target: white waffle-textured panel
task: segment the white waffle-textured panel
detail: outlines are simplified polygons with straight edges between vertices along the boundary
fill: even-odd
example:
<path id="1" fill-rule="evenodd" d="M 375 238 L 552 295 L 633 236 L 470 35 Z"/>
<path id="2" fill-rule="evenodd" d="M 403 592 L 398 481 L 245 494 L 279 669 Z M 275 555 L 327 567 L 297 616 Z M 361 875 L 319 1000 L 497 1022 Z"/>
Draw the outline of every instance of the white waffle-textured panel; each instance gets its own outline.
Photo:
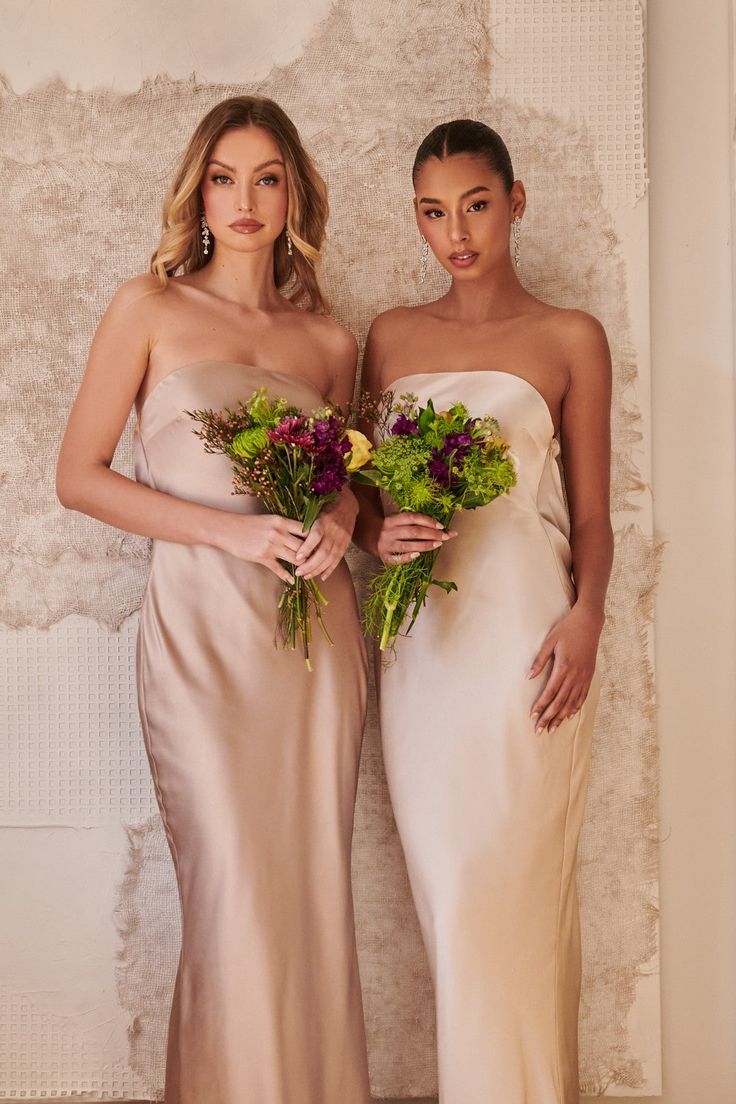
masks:
<path id="1" fill-rule="evenodd" d="M 152 814 L 156 805 L 137 712 L 134 669 L 137 616 L 130 617 L 116 633 L 89 619 L 76 616 L 64 619 L 50 629 L 0 630 L 0 660 L 5 694 L 4 727 L 0 753 L 0 820 L 4 824 L 92 824 L 120 818 L 137 822 Z"/>
<path id="2" fill-rule="evenodd" d="M 523 105 L 585 125 L 594 145 L 603 185 L 603 202 L 607 207 L 634 203 L 647 191 L 644 98 L 645 74 L 644 12 L 641 0 L 490 0 L 490 25 L 493 47 L 491 62 L 491 96 L 507 97 Z M 492 116 L 484 120 L 494 126 Z"/>
<path id="3" fill-rule="evenodd" d="M 49 1014 L 24 994 L 14 993 L 0 986 L 0 1068 L 2 1072 L 1 1100 L 35 1100 L 39 1097 L 64 1099 L 84 1093 L 94 1094 L 92 1100 L 126 1100 L 140 1096 L 142 1086 L 123 1059 L 107 1061 L 91 1053 L 82 1034 L 70 1026 L 68 1017 Z"/>
<path id="4" fill-rule="evenodd" d="M 0 866 L 4 899 L 0 916 L 0 954 L 3 978 L 0 987 L 0 1100 L 67 1097 L 88 1092 L 96 1100 L 141 1098 L 147 1093 L 128 1063 L 128 1019 L 118 1003 L 115 984 L 116 932 L 113 917 L 117 885 L 123 872 L 126 832 L 119 822 L 101 827 L 4 827 L 0 833 Z"/>

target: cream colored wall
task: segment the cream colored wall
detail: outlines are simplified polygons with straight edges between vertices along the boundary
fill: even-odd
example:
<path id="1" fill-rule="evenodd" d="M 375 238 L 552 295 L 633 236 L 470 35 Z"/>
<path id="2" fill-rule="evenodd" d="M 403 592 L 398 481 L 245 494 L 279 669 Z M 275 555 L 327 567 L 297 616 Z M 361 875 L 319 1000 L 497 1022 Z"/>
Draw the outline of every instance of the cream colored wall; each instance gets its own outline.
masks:
<path id="1" fill-rule="evenodd" d="M 733 167 L 736 0 L 649 0 L 647 25 L 652 459 L 653 511 L 656 537 L 667 542 L 657 596 L 655 622 L 656 680 L 661 750 L 660 858 L 663 1091 L 659 1104 L 731 1104 L 736 1098 L 736 592 L 736 500 L 734 239 L 736 198 Z"/>
<path id="2" fill-rule="evenodd" d="M 648 34 L 654 517 L 657 535 L 668 542 L 656 606 L 655 640 L 661 750 L 661 938 L 665 1104 L 726 1104 L 736 1097 L 736 837 L 735 644 L 734 313 L 732 136 L 733 132 L 734 5 L 728 0 L 650 0 Z"/>

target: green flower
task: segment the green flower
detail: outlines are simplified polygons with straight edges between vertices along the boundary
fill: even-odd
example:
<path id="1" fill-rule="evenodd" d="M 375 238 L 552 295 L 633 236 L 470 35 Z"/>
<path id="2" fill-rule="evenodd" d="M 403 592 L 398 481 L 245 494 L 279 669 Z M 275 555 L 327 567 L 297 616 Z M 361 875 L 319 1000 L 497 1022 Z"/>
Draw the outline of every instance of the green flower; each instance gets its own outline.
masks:
<path id="1" fill-rule="evenodd" d="M 252 459 L 259 453 L 265 450 L 269 444 L 269 438 L 266 430 L 260 426 L 243 430 L 236 435 L 231 444 L 231 451 L 236 455 Z"/>

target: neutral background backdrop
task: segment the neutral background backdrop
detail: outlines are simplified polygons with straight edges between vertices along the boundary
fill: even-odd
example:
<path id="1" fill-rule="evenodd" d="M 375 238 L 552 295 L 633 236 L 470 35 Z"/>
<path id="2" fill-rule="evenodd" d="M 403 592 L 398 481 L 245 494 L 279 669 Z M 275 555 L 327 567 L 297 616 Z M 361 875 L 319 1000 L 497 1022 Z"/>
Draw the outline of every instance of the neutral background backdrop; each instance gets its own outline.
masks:
<path id="1" fill-rule="evenodd" d="M 725 0 L 651 0 L 648 33 L 654 516 L 657 535 L 668 542 L 657 600 L 655 630 L 661 752 L 661 936 L 665 1104 L 723 1104 L 734 1099 L 736 1076 L 736 768 L 735 742 L 734 493 L 734 6 Z M 686 459 L 683 441 L 693 442 L 694 453 Z"/>
<path id="2" fill-rule="evenodd" d="M 736 1080 L 736 756 L 734 744 L 736 640 L 735 565 L 734 272 L 733 232 L 734 220 L 734 6 L 732 0 L 650 0 L 648 7 L 648 129 L 650 196 L 653 472 L 655 532 L 667 544 L 656 612 L 656 673 L 661 744 L 661 854 L 664 1104 L 731 1104 Z M 204 19 L 202 8 L 186 3 L 91 4 L 67 0 L 63 6 L 2 0 L 0 14 L 4 42 L 1 67 L 19 92 L 58 72 L 73 86 L 93 87 L 101 82 L 123 90 L 136 88 L 141 78 L 166 69 L 174 77 L 195 71 L 201 80 L 243 80 L 242 63 L 235 51 L 228 57 L 227 21 L 242 18 L 242 3 L 219 0 L 217 25 Z M 263 76 L 274 61 L 286 60 L 328 8 L 326 0 L 313 0 L 283 26 L 280 58 L 258 43 L 258 20 L 254 21 L 253 57 L 262 56 Z M 98 918 L 81 916 L 80 923 L 94 926 Z"/>

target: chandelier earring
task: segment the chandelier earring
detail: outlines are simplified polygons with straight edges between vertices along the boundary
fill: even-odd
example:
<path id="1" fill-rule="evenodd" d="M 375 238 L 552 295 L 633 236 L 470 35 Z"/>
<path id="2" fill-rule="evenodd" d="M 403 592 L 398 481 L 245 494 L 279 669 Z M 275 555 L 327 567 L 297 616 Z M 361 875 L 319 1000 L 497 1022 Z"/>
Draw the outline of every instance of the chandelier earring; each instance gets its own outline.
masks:
<path id="1" fill-rule="evenodd" d="M 202 242 L 204 255 L 206 256 L 209 254 L 210 236 L 210 232 L 204 212 L 202 212 L 200 220 Z"/>
<path id="2" fill-rule="evenodd" d="M 518 269 L 520 262 L 520 232 L 521 218 L 517 215 L 513 220 L 512 226 L 513 228 L 513 235 L 514 255 L 515 265 Z"/>
<path id="3" fill-rule="evenodd" d="M 286 230 L 287 253 L 290 258 L 293 254 L 293 242 L 288 230 Z"/>
<path id="4" fill-rule="evenodd" d="M 427 239 L 421 234 L 421 244 L 419 275 L 419 282 L 421 286 L 425 281 L 427 272 L 429 249 L 429 244 Z"/>

